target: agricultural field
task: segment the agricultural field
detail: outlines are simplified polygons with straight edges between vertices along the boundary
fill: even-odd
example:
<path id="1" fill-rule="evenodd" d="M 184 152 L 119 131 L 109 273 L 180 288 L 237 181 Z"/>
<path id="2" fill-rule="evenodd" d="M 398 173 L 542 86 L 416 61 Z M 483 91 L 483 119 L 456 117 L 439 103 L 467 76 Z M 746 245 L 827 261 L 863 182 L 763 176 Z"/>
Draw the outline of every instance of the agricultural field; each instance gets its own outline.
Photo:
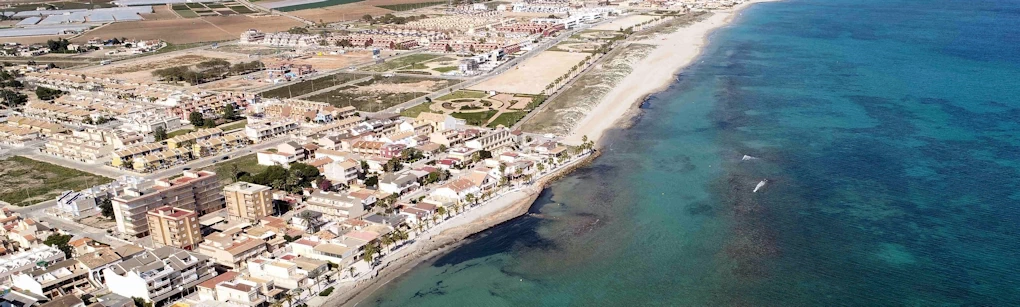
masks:
<path id="1" fill-rule="evenodd" d="M 175 44 L 236 40 L 243 31 L 252 28 L 257 28 L 265 32 L 275 32 L 282 31 L 305 24 L 289 18 L 280 16 L 263 16 L 253 17 L 242 15 L 235 15 L 231 16 L 220 16 L 183 19 L 134 21 L 113 23 L 84 33 L 71 41 L 77 43 L 83 43 L 94 37 L 104 38 L 121 37 L 144 40 L 159 39 Z"/>
<path id="2" fill-rule="evenodd" d="M 25 206 L 48 200 L 53 200 L 63 192 L 69 190 L 80 190 L 97 185 L 104 184 L 112 181 L 112 179 L 48 163 L 38 161 L 19 156 L 15 156 L 0 161 L 0 200 L 16 206 Z"/>
<path id="3" fill-rule="evenodd" d="M 226 2 L 222 3 L 190 3 L 172 4 L 171 8 L 175 13 L 184 18 L 191 18 L 213 16 L 224 16 L 255 13 L 256 12 L 238 2 Z"/>
<path id="4" fill-rule="evenodd" d="M 301 96 L 331 87 L 338 86 L 356 80 L 370 77 L 370 75 L 338 73 L 310 80 L 293 83 L 260 93 L 263 98 L 291 98 Z"/>
<path id="5" fill-rule="evenodd" d="M 545 51 L 525 61 L 516 67 L 496 77 L 475 85 L 470 89 L 485 91 L 495 91 L 503 93 L 534 94 L 542 94 L 547 86 L 571 70 L 573 66 L 582 62 L 590 54 L 553 51 Z"/>
<path id="6" fill-rule="evenodd" d="M 377 7 L 393 11 L 405 11 L 418 9 L 433 6 L 447 4 L 444 0 L 439 2 L 434 2 L 412 3 L 397 4 L 387 5 L 377 5 Z"/>
<path id="7" fill-rule="evenodd" d="M 411 66 L 442 57 L 441 55 L 427 54 L 415 54 L 388 60 L 382 63 L 365 67 L 361 70 L 375 72 L 385 72 L 405 68 L 410 68 Z"/>
<path id="8" fill-rule="evenodd" d="M 382 111 L 399 104 L 428 94 L 435 91 L 454 85 L 460 81 L 454 80 L 419 77 L 395 76 L 391 77 L 373 76 L 372 79 L 345 86 L 323 93 L 304 98 L 308 100 L 328 103 L 335 106 L 352 106 L 361 111 L 374 112 Z"/>
<path id="9" fill-rule="evenodd" d="M 547 103 L 544 109 L 537 113 L 521 126 L 524 131 L 535 133 L 550 133 L 562 135 L 567 133 L 594 108 L 602 101 L 603 97 L 625 77 L 633 71 L 633 65 L 651 52 L 656 46 L 642 44 L 632 44 L 624 47 L 619 51 L 610 53 L 605 59 L 583 75 L 579 76 L 575 82 L 561 90 L 560 94 L 555 97 Z"/>
<path id="10" fill-rule="evenodd" d="M 287 12 L 291 15 L 316 22 L 327 23 L 361 19 L 365 14 L 375 16 L 387 14 L 392 11 L 385 9 L 370 5 L 364 4 L 364 2 L 358 2 L 326 7 L 294 11 Z"/>
<path id="11" fill-rule="evenodd" d="M 544 96 L 512 94 L 502 94 L 490 95 L 484 92 L 469 90 L 461 90 L 437 98 L 431 103 L 423 103 L 400 112 L 402 116 L 414 117 L 423 112 L 446 114 L 465 120 L 469 125 L 484 126 L 494 128 L 500 125 L 510 127 L 520 120 L 532 110 L 538 107 L 545 100 Z"/>

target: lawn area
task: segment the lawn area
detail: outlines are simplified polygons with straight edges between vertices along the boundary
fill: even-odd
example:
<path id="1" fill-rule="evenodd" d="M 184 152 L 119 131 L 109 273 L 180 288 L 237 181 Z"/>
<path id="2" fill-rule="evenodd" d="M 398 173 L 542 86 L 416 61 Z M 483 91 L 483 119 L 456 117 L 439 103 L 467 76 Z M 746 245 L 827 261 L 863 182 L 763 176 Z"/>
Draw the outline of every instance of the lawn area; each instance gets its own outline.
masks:
<path id="1" fill-rule="evenodd" d="M 432 70 L 437 72 L 442 73 L 453 71 L 455 71 L 459 69 L 457 66 L 443 66 L 445 67 L 441 67 L 433 68 Z"/>
<path id="2" fill-rule="evenodd" d="M 184 18 L 196 18 L 200 16 L 192 10 L 174 10 L 177 14 Z"/>
<path id="3" fill-rule="evenodd" d="M 180 129 L 167 133 L 167 138 L 171 138 L 189 133 L 196 131 L 192 129 Z"/>
<path id="4" fill-rule="evenodd" d="M 48 163 L 38 161 L 19 156 L 15 156 L 4 160 L 0 160 L 0 200 L 10 203 L 16 206 L 25 206 L 48 200 L 53 200 L 67 190 L 80 190 L 94 186 L 111 182 L 112 179 Z"/>
<path id="5" fill-rule="evenodd" d="M 351 3 L 359 2 L 364 0 L 325 0 L 327 1 L 290 6 L 277 8 L 277 10 L 287 12 L 295 11 L 300 10 L 320 8 Z"/>
<path id="6" fill-rule="evenodd" d="M 306 94 L 359 79 L 364 78 L 369 76 L 364 75 L 340 73 L 336 73 L 325 77 L 293 83 L 261 93 L 262 98 L 287 98 L 294 97 Z"/>
<path id="7" fill-rule="evenodd" d="M 443 4 L 445 4 L 448 2 L 427 2 L 425 3 L 412 3 L 389 5 L 378 5 L 377 7 L 386 9 L 394 11 L 404 11 L 417 9 L 432 6 Z"/>
<path id="8" fill-rule="evenodd" d="M 402 76 L 383 77 L 376 74 L 373 78 L 350 85 L 337 88 L 305 98 L 307 100 L 327 103 L 337 107 L 352 106 L 360 111 L 373 112 L 382 111 L 401 103 L 426 95 L 431 92 L 454 85 L 461 81 L 455 80 L 422 77 Z"/>
<path id="9" fill-rule="evenodd" d="M 250 174 L 256 174 L 267 168 L 267 166 L 258 164 L 256 152 L 248 155 L 235 158 L 231 160 L 221 162 L 205 168 L 207 170 L 211 168 L 219 177 L 223 182 L 228 183 L 233 182 L 233 176 L 239 173 L 244 172 Z"/>
<path id="10" fill-rule="evenodd" d="M 384 72 L 427 61 L 440 57 L 440 55 L 426 54 L 415 54 L 394 59 L 378 64 L 366 67 L 362 70 L 377 72 Z"/>
<path id="11" fill-rule="evenodd" d="M 429 112 L 431 103 L 424 102 L 417 105 L 406 109 L 400 112 L 401 116 L 416 118 L 420 113 L 425 112 Z"/>
<path id="12" fill-rule="evenodd" d="M 247 14 L 254 13 L 257 11 L 252 10 L 245 6 L 230 6 L 231 9 L 240 14 Z"/>
<path id="13" fill-rule="evenodd" d="M 465 90 L 461 90 L 442 96 L 435 100 L 451 101 L 450 100 L 470 98 L 483 98 L 489 95 L 486 93 L 481 91 Z"/>
<path id="14" fill-rule="evenodd" d="M 496 110 L 489 110 L 484 112 L 470 113 L 451 113 L 450 115 L 456 118 L 463 119 L 465 120 L 467 125 L 482 126 L 494 115 L 499 111 Z"/>
<path id="15" fill-rule="evenodd" d="M 190 8 L 205 8 L 205 6 L 200 3 L 186 3 L 185 5 Z"/>
<path id="16" fill-rule="evenodd" d="M 512 126 L 523 118 L 528 112 L 509 112 L 501 114 L 487 126 L 491 128 L 496 128 L 497 126 L 502 125 L 508 128 Z"/>
<path id="17" fill-rule="evenodd" d="M 230 131 L 236 129 L 243 129 L 247 123 L 247 120 L 239 120 L 241 121 L 237 121 L 219 126 L 219 128 L 223 131 Z"/>

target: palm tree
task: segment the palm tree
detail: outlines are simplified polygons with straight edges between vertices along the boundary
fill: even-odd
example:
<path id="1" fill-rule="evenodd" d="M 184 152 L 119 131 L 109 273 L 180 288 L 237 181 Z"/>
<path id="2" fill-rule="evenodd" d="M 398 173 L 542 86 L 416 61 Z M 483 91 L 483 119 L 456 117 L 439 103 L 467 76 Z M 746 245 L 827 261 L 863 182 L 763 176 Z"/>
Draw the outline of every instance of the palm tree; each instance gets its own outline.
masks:
<path id="1" fill-rule="evenodd" d="M 385 234 L 387 235 L 383 235 L 380 241 L 381 245 L 382 243 L 383 248 L 388 250 L 388 246 L 394 243 L 393 239 L 391 234 Z"/>
<path id="2" fill-rule="evenodd" d="M 438 207 L 436 213 L 439 215 L 447 215 L 448 218 L 448 211 L 443 207 Z"/>
<path id="3" fill-rule="evenodd" d="M 353 278 L 356 270 L 356 268 L 352 265 L 353 266 L 349 266 L 347 270 L 349 274 L 349 276 Z"/>
<path id="4" fill-rule="evenodd" d="M 475 203 L 475 198 L 476 198 L 474 194 L 467 194 L 465 198 L 465 199 L 469 204 L 473 206 Z"/>
<path id="5" fill-rule="evenodd" d="M 438 220 L 437 214 L 436 216 L 435 214 L 431 216 L 431 218 L 433 225 L 436 225 L 437 223 L 437 218 Z"/>
<path id="6" fill-rule="evenodd" d="M 283 307 L 283 302 L 281 301 L 276 301 L 272 303 L 271 302 L 270 307 Z"/>
<path id="7" fill-rule="evenodd" d="M 292 294 L 288 292 L 289 293 L 284 294 L 283 299 L 284 300 L 288 302 L 287 306 L 293 307 L 293 300 L 294 298 Z"/>
<path id="8" fill-rule="evenodd" d="M 294 294 L 293 296 L 300 301 L 301 295 L 305 289 L 300 287 L 292 290 L 292 291 Z"/>
<path id="9" fill-rule="evenodd" d="M 458 202 L 453 205 L 454 209 L 458 215 L 459 214 L 460 214 L 463 208 L 463 204 L 459 202 Z"/>

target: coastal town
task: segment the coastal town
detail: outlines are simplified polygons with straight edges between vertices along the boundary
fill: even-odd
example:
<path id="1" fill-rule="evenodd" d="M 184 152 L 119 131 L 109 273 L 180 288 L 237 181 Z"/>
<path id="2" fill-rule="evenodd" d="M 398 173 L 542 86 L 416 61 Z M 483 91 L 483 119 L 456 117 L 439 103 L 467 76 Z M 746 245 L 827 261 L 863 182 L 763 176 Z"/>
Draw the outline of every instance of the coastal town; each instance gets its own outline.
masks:
<path id="1" fill-rule="evenodd" d="M 664 65 L 657 60 L 671 55 L 693 60 L 708 32 L 726 23 L 745 1 L 684 0 L 427 2 L 414 0 L 344 2 L 296 0 L 238 1 L 121 0 L 110 2 L 26 2 L 1 8 L 2 69 L 0 78 L 0 306 L 335 306 L 355 304 L 402 267 L 413 265 L 479 231 L 523 214 L 548 182 L 598 156 L 597 141 L 644 97 L 662 86 L 686 62 Z"/>

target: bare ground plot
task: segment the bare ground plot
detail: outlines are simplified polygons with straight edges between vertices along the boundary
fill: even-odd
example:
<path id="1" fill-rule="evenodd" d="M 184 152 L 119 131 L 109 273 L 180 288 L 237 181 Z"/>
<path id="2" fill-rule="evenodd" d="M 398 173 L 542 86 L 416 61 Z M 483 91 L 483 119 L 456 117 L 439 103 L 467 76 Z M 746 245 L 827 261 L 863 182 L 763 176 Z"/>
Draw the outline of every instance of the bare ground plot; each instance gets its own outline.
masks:
<path id="1" fill-rule="evenodd" d="M 324 102 L 337 106 L 352 106 L 361 111 L 374 112 L 382 111 L 399 104 L 425 95 L 434 91 L 454 85 L 460 81 L 456 80 L 401 76 L 387 77 L 376 76 L 370 80 L 357 83 L 351 86 L 347 86 L 306 98 L 307 100 Z"/>
<path id="2" fill-rule="evenodd" d="M 625 46 L 619 53 L 611 54 L 604 60 L 580 77 L 557 96 L 547 103 L 546 107 L 521 126 L 524 131 L 535 133 L 550 133 L 562 135 L 567 133 L 594 108 L 602 101 L 603 97 L 625 77 L 633 71 L 633 65 L 649 54 L 656 47 L 651 45 L 637 44 Z"/>
<path id="3" fill-rule="evenodd" d="M 604 30 L 615 31 L 632 27 L 641 23 L 652 20 L 659 17 L 652 16 L 640 15 L 633 15 L 620 18 L 609 23 L 604 24 L 591 28 L 591 30 Z"/>
<path id="4" fill-rule="evenodd" d="M 287 13 L 301 18 L 315 22 L 322 22 L 329 23 L 350 20 L 356 20 L 367 14 L 375 16 L 382 15 L 392 12 L 386 9 L 364 4 L 364 2 L 360 2 L 327 7 L 294 11 Z"/>
<path id="5" fill-rule="evenodd" d="M 23 206 L 54 199 L 63 192 L 69 190 L 81 190 L 96 185 L 109 183 L 112 179 L 18 156 L 0 160 L 0 200 L 19 206 Z"/>
<path id="6" fill-rule="evenodd" d="M 204 61 L 215 59 L 222 59 L 232 63 L 247 62 L 252 60 L 247 55 L 209 50 L 192 49 L 186 51 L 143 57 L 137 59 L 119 62 L 111 65 L 101 66 L 88 70 L 89 72 L 137 82 L 154 82 L 156 81 L 152 75 L 152 71 L 176 66 L 191 65 Z"/>
<path id="7" fill-rule="evenodd" d="M 0 42 L 9 43 L 18 43 L 24 45 L 29 45 L 39 43 L 45 43 L 49 40 L 58 40 L 62 38 L 67 38 L 72 35 L 46 35 L 44 36 L 33 36 L 11 37 L 4 37 L 0 38 Z"/>
<path id="8" fill-rule="evenodd" d="M 575 65 L 584 60 L 588 53 L 577 53 L 550 51 L 545 51 L 498 76 L 476 85 L 470 88 L 475 90 L 494 91 L 506 93 L 541 94 L 546 86 L 565 74 Z"/>
<path id="9" fill-rule="evenodd" d="M 78 43 L 82 43 L 93 37 L 107 38 L 114 37 L 125 37 L 133 39 L 160 39 L 172 43 L 177 44 L 231 40 L 236 40 L 242 32 L 248 29 L 256 28 L 264 32 L 274 32 L 283 31 L 303 24 L 290 18 L 277 16 L 261 16 L 257 17 L 234 15 L 184 19 L 160 20 L 149 20 L 114 23 L 85 33 L 72 41 Z"/>
<path id="10" fill-rule="evenodd" d="M 368 62 L 372 60 L 372 55 L 370 51 L 353 51 L 342 54 L 333 55 L 327 54 L 312 54 L 298 57 L 285 61 L 288 63 L 299 65 L 310 65 L 318 71 L 326 71 L 344 68 L 357 64 Z M 385 51 L 383 54 L 387 54 Z"/>
<path id="11" fill-rule="evenodd" d="M 163 5 L 158 5 L 156 6 L 152 6 L 153 10 L 153 14 L 141 14 L 142 18 L 146 20 L 159 20 L 176 19 L 181 18 L 171 10 L 169 6 Z"/>

